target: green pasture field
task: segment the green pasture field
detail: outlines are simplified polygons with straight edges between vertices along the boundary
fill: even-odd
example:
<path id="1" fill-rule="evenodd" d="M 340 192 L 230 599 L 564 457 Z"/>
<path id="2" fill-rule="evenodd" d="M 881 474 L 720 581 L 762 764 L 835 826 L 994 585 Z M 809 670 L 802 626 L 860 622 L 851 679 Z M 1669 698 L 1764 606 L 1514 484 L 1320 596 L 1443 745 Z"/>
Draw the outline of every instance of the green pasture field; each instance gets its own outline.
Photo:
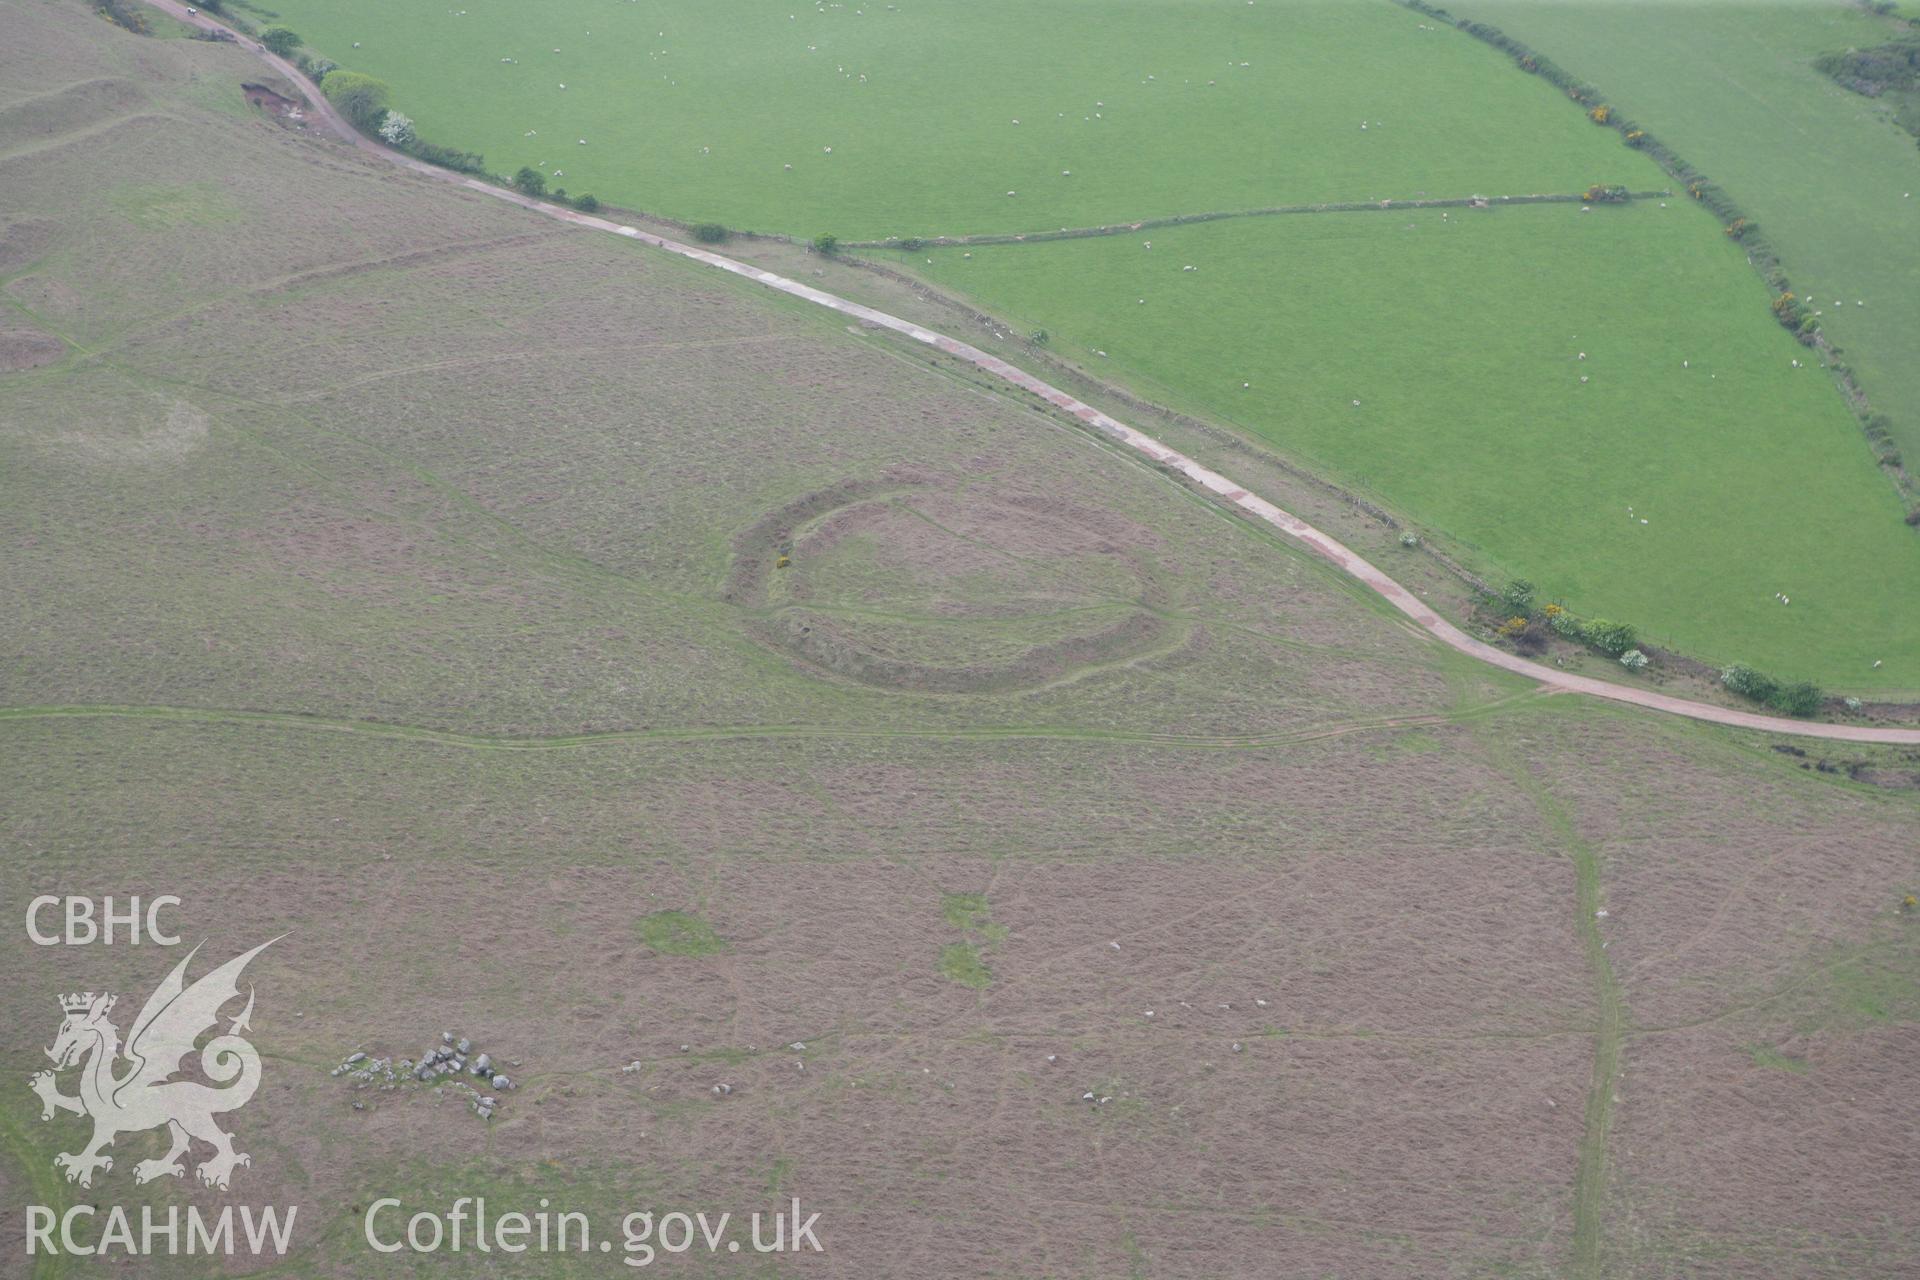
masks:
<path id="1" fill-rule="evenodd" d="M 1595 181 L 1658 180 L 1658 172 L 1603 131 L 1574 129 L 1551 86 L 1504 74 L 1501 55 L 1387 2 L 1247 5 L 1243 0 L 1063 0 L 1059 2 L 919 0 L 815 6 L 804 0 L 744 0 L 740 3 L 473 0 L 463 7 L 384 0 L 292 0 L 277 9 L 319 55 L 383 78 L 426 139 L 482 152 L 495 173 L 533 164 L 567 189 L 673 217 L 809 236 L 830 232 L 844 239 L 1029 230 L 1274 204 L 1578 190 Z"/>
<path id="2" fill-rule="evenodd" d="M 1836 0 L 1653 5 L 1596 0 L 1548 4 L 1474 0 L 1456 9 L 1464 16 L 1494 23 L 1602 89 L 1618 107 L 1719 182 L 1762 227 L 1780 254 L 1796 290 L 1824 312 L 1820 323 L 1844 352 L 1876 407 L 1888 414 L 1910 469 L 1920 464 L 1920 187 L 1920 147 L 1893 123 L 1891 107 L 1843 89 L 1811 65 L 1822 54 L 1886 43 L 1896 36 L 1894 24 Z"/>
<path id="3" fill-rule="evenodd" d="M 1525 576 L 1581 614 L 1632 622 L 1649 638 L 1716 662 L 1739 661 L 1852 690 L 1920 688 L 1920 547 L 1817 359 L 1769 319 L 1764 288 L 1728 241 L 1701 248 L 1701 216 L 1680 202 L 1639 201 L 1625 207 L 1535 206 L 1473 210 L 1287 215 L 1091 239 L 892 254 L 940 285 L 978 298 L 1028 333 L 1046 328 L 1057 351 L 1150 395 L 1234 424 L 1463 542 L 1494 572 Z"/>

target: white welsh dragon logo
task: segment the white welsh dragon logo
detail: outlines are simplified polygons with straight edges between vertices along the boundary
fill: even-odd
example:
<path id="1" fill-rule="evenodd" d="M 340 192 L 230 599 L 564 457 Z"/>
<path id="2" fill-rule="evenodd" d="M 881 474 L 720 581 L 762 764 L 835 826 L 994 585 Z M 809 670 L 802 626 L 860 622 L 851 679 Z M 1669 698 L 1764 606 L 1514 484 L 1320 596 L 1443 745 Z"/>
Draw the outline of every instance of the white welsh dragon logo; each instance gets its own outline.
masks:
<path id="1" fill-rule="evenodd" d="M 218 1025 L 220 1008 L 240 995 L 238 980 L 246 965 L 272 941 L 240 955 L 187 987 L 184 974 L 198 947 L 169 972 L 134 1021 L 123 1053 L 118 1030 L 107 1017 L 117 997 L 89 992 L 60 997 L 65 1019 L 48 1054 L 56 1068 L 35 1073 L 28 1082 L 43 1103 L 43 1121 L 64 1110 L 93 1119 L 93 1136 L 81 1152 L 57 1154 L 54 1162 L 71 1182 L 90 1187 L 95 1170 L 111 1170 L 112 1158 L 101 1153 L 119 1135 L 166 1126 L 172 1145 L 163 1158 L 138 1161 L 135 1167 L 136 1183 L 186 1173 L 182 1159 L 194 1138 L 214 1147 L 214 1155 L 197 1165 L 197 1178 L 209 1186 L 225 1190 L 235 1166 L 250 1164 L 250 1157 L 234 1150 L 232 1137 L 217 1126 L 214 1116 L 240 1108 L 255 1094 L 262 1073 L 258 1051 L 239 1033 L 247 1029 L 255 1000 L 249 986 L 245 1008 L 227 1030 L 198 1048 L 200 1072 L 212 1085 L 177 1077 L 200 1036 Z M 55 1073 L 84 1062 L 77 1098 L 58 1093 Z M 116 1075 L 122 1057 L 131 1065 Z"/>

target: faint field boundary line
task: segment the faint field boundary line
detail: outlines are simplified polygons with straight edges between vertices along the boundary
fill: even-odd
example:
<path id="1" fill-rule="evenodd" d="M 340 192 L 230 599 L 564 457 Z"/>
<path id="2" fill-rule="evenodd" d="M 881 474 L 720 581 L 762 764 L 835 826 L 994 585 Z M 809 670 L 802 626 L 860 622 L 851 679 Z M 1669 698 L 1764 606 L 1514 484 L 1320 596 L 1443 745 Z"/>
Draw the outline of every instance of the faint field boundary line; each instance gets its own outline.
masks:
<path id="1" fill-rule="evenodd" d="M 1517 701 L 1538 696 L 1538 690 L 1527 689 L 1454 711 L 1371 716 L 1317 723 L 1271 733 L 1238 735 L 1186 735 L 1041 725 L 1012 725 L 971 728 L 901 728 L 791 724 L 753 724 L 730 726 L 602 730 L 550 736 L 491 734 L 319 714 L 229 708 L 115 704 L 0 707 L 0 726 L 11 721 L 75 719 L 117 719 L 199 724 L 247 725 L 342 733 L 479 750 L 532 751 L 580 748 L 623 743 L 663 743 L 780 738 L 809 739 L 919 739 L 960 742 L 1055 741 L 1103 742 L 1116 745 L 1209 750 L 1254 750 L 1301 745 L 1348 734 L 1436 727 L 1490 715 Z"/>
<path id="2" fill-rule="evenodd" d="M 1580 194 L 1538 193 L 1525 195 L 1448 197 L 1354 202 L 1331 202 L 1176 215 L 1094 226 L 1025 233 L 991 233 L 959 236 L 893 237 L 877 240 L 839 242 L 842 249 L 902 249 L 1017 244 L 1112 236 L 1141 231 L 1235 219 L 1302 214 L 1380 212 L 1445 208 L 1489 208 L 1508 205 L 1590 203 Z M 1630 192 L 1630 199 L 1671 198 L 1671 190 Z"/>

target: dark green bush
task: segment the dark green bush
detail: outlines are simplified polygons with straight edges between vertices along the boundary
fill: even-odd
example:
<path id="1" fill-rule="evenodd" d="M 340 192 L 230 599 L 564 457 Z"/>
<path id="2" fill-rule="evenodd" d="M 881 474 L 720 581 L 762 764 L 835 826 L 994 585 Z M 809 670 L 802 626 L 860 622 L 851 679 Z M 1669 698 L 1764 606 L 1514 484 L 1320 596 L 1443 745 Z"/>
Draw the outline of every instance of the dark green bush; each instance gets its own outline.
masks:
<path id="1" fill-rule="evenodd" d="M 1799 682 L 1778 688 L 1768 700 L 1769 705 L 1787 715 L 1798 717 L 1806 717 L 1816 714 L 1821 708 L 1824 701 L 1824 693 L 1819 687 L 1809 682 Z"/>
<path id="2" fill-rule="evenodd" d="M 93 8 L 101 16 L 131 32 L 142 35 L 151 34 L 151 28 L 143 8 L 132 0 L 93 0 Z"/>
<path id="3" fill-rule="evenodd" d="M 822 234 L 813 239 L 812 246 L 814 251 L 824 256 L 832 256 L 838 253 L 839 243 L 837 236 L 830 234 Z"/>
<path id="4" fill-rule="evenodd" d="M 513 176 L 511 182 L 513 187 L 526 195 L 537 198 L 544 196 L 546 188 L 545 176 L 529 166 L 523 166 Z"/>
<path id="5" fill-rule="evenodd" d="M 1612 657 L 1617 657 L 1636 646 L 1637 636 L 1632 626 L 1603 619 L 1593 619 L 1583 624 L 1580 637 L 1592 647 Z"/>
<path id="6" fill-rule="evenodd" d="M 692 230 L 695 238 L 702 243 L 713 244 L 723 243 L 730 238 L 730 231 L 726 226 L 713 222 L 706 222 L 695 225 Z"/>
<path id="7" fill-rule="evenodd" d="M 288 57 L 303 44 L 302 38 L 295 32 L 286 26 L 277 25 L 264 28 L 259 34 L 260 42 L 271 52 L 282 57 Z"/>
<path id="8" fill-rule="evenodd" d="M 583 194 L 574 200 L 574 207 L 582 212 L 593 213 L 599 211 L 600 203 L 592 194 Z"/>
<path id="9" fill-rule="evenodd" d="M 407 153 L 431 164 L 465 173 L 484 173 L 484 158 L 481 154 L 416 140 L 405 147 Z"/>

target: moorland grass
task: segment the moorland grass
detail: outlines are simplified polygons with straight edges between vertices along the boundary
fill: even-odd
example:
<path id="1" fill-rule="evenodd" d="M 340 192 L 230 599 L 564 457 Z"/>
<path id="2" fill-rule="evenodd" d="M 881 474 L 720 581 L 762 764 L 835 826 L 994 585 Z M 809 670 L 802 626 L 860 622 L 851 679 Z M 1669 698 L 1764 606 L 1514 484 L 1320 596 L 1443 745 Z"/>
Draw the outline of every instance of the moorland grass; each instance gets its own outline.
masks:
<path id="1" fill-rule="evenodd" d="M 1764 289 L 1729 241 L 1701 248 L 1698 210 L 1644 200 L 1628 207 L 1537 206 L 1483 211 L 1335 214 L 1210 224 L 1130 237 L 892 255 L 942 285 L 980 298 L 1024 331 L 1047 328 L 1056 348 L 1157 398 L 1233 423 L 1398 508 L 1420 526 L 1451 532 L 1492 572 L 1527 577 L 1578 612 L 1634 622 L 1645 637 L 1718 662 L 1737 660 L 1850 689 L 1920 688 L 1920 545 L 1901 521 L 1901 505 L 1814 356 L 1769 320 Z"/>

